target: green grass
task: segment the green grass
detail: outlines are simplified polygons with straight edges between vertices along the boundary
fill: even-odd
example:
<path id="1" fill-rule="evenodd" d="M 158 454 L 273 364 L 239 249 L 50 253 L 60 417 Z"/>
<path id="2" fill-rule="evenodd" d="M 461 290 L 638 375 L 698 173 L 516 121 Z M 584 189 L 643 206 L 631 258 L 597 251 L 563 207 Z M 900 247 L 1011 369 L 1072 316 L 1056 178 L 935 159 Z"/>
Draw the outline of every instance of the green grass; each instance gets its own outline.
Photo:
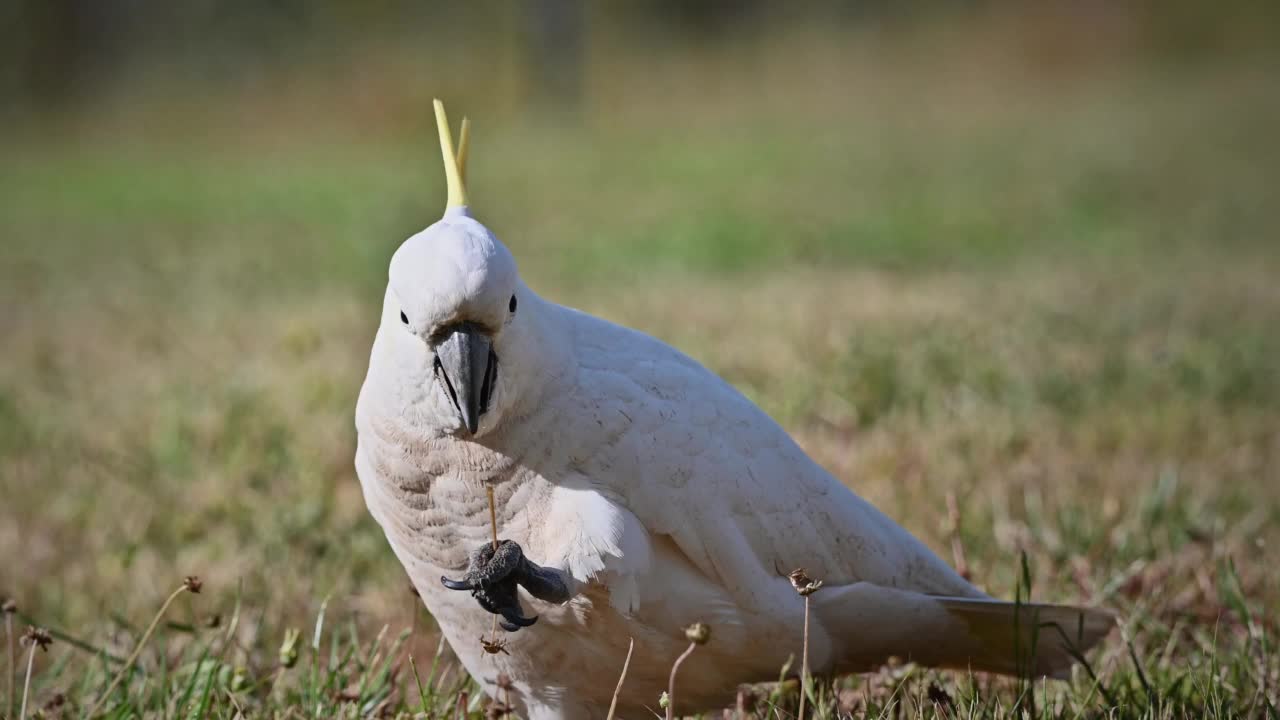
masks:
<path id="1" fill-rule="evenodd" d="M 974 581 L 1002 597 L 1029 583 L 1033 599 L 1099 604 L 1119 611 L 1124 626 L 1070 683 L 1034 684 L 903 667 L 817 685 L 816 717 L 1275 717 L 1279 684 L 1276 549 L 1280 544 L 1280 196 L 1280 105 L 1268 67 L 1223 60 L 1188 69 L 1159 66 L 1016 79 L 976 63 L 987 83 L 957 84 L 909 62 L 874 64 L 848 97 L 791 87 L 792 102 L 762 109 L 750 83 L 703 101 L 676 86 L 678 122 L 657 124 L 651 89 L 568 130 L 478 118 L 471 191 L 480 215 L 512 246 L 530 283 L 542 294 L 653 333 L 688 351 L 751 395 L 835 473 L 946 556 L 961 550 Z M 96 702 L 166 596 L 190 573 L 203 577 L 204 591 L 180 596 L 109 705 L 111 717 L 450 715 L 459 703 L 479 718 L 487 701 L 466 684 L 365 509 L 352 468 L 354 400 L 363 376 L 390 251 L 439 213 L 443 195 L 426 105 L 410 103 L 390 129 L 328 125 L 299 129 L 265 112 L 249 131 L 216 116 L 194 131 L 133 131 L 121 120 L 73 136 L 28 131 L 10 136 L 0 171 L 0 309 L 0 591 L 17 599 L 16 631 L 31 622 L 58 632 L 50 651 L 37 654 L 31 704 L 51 716 L 77 717 Z M 750 692 L 762 717 L 791 717 L 797 694 L 787 689 Z M 270 110 L 269 97 L 235 101 Z M 280 647 L 296 631 L 296 656 Z"/>

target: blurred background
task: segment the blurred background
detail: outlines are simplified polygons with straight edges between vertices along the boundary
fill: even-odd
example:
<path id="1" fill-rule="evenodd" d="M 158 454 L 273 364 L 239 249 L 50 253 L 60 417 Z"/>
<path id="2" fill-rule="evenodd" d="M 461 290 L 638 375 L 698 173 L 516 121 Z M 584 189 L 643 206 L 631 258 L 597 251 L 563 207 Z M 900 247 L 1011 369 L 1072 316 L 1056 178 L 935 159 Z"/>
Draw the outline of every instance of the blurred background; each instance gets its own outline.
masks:
<path id="1" fill-rule="evenodd" d="M 1201 576 L 1212 558 L 1235 557 L 1247 595 L 1273 607 L 1280 593 L 1263 568 L 1280 540 L 1280 196 L 1280 4 L 1265 2 L 771 2 L 714 0 L 469 2 L 6 0 L 0 6 L 0 588 L 30 617 L 107 645 L 123 641 L 184 574 L 204 576 L 207 598 L 178 612 L 193 624 L 238 598 L 256 614 L 244 626 L 273 643 L 282 627 L 309 623 L 323 599 L 360 627 L 409 622 L 415 599 L 363 503 L 352 467 L 354 403 L 366 365 L 390 254 L 404 238 L 440 217 L 445 198 L 430 99 L 474 121 L 470 182 L 475 213 L 512 247 L 530 284 L 541 294 L 659 335 L 723 374 L 785 424 L 820 461 L 997 594 L 1011 594 L 1020 550 L 1030 555 L 1041 596 L 1127 607 L 1165 589 L 1136 634 L 1140 653 L 1182 642 L 1177 617 L 1213 618 L 1222 601 Z"/>

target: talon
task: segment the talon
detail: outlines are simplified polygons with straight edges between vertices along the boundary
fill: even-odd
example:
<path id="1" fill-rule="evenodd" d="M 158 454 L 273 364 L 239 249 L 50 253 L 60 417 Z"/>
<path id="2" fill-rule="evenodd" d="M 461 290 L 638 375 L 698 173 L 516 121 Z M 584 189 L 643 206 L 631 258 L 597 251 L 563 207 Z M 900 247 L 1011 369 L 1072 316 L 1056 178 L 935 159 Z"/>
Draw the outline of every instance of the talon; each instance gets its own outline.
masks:
<path id="1" fill-rule="evenodd" d="M 451 590 L 473 590 L 473 585 L 469 582 L 465 580 L 453 580 L 441 575 L 440 579 L 443 586 Z"/>
<path id="2" fill-rule="evenodd" d="M 518 602 L 513 606 L 508 606 L 499 608 L 501 614 L 505 621 L 517 626 L 512 630 L 522 627 L 527 627 L 532 625 L 537 622 L 538 616 L 528 617 L 523 616 L 523 611 Z"/>
<path id="3" fill-rule="evenodd" d="M 571 596 L 570 590 L 563 578 L 553 570 L 540 567 L 528 560 L 522 560 L 521 566 L 510 577 L 529 592 L 535 598 L 554 604 L 560 604 L 568 601 Z"/>
<path id="4" fill-rule="evenodd" d="M 499 625 L 505 630 L 509 632 L 516 632 L 522 628 L 531 626 L 537 622 L 539 616 L 525 617 L 520 614 L 520 611 L 514 608 L 504 608 L 502 614 L 504 619 L 499 621 Z"/>
<path id="5" fill-rule="evenodd" d="M 552 603 L 562 603 L 568 600 L 571 593 L 560 573 L 549 568 L 542 568 L 526 559 L 520 546 L 513 540 L 502 540 L 496 548 L 491 544 L 483 545 L 470 552 L 468 566 L 462 580 L 455 580 L 441 576 L 441 583 L 445 588 L 457 591 L 469 591 L 484 611 L 500 616 L 499 624 L 509 633 L 534 624 L 538 618 L 524 616 L 518 595 L 518 586 L 524 586 L 535 598 Z"/>

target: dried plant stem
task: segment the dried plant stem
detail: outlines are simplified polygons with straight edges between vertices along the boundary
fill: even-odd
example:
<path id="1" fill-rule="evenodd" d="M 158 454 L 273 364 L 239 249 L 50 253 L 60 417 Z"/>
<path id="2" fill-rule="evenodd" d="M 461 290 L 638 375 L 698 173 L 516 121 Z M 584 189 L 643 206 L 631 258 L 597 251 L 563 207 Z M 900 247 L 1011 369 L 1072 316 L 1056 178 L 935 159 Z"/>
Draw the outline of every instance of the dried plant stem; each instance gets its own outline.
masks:
<path id="1" fill-rule="evenodd" d="M 810 596 L 823 587 L 823 581 L 811 578 L 804 568 L 798 568 L 789 573 L 788 578 L 793 587 L 800 596 L 804 598 L 803 632 L 802 637 L 802 664 L 800 682 L 800 695 L 798 720 L 803 720 L 807 696 L 809 676 L 809 660 L 808 656 L 810 617 Z"/>
<path id="2" fill-rule="evenodd" d="M 21 710 L 19 716 L 20 720 L 25 720 L 27 712 L 28 700 L 32 670 L 33 672 L 34 659 L 37 643 L 31 642 L 29 649 L 29 653 L 23 692 Z"/>
<path id="3" fill-rule="evenodd" d="M 803 720 L 805 713 L 808 683 L 809 679 L 809 662 L 808 653 L 810 629 L 810 595 L 804 595 L 804 614 L 802 648 L 802 661 L 800 685 L 800 696 L 797 720 Z"/>
<path id="4" fill-rule="evenodd" d="M 496 510 L 495 492 L 492 485 L 486 485 L 486 491 L 488 502 L 491 523 L 492 539 L 493 550 L 497 551 L 499 543 Z"/>
<path id="5" fill-rule="evenodd" d="M 106 691 L 102 694 L 85 717 L 97 716 L 98 712 L 111 696 L 132 668 L 156 628 L 168 609 L 178 596 L 192 589 L 189 581 L 185 581 L 169 595 L 153 619 L 140 640 Z"/>
<path id="6" fill-rule="evenodd" d="M 955 568 L 958 574 L 966 580 L 970 579 L 971 575 L 960 531 L 961 517 L 955 492 L 947 492 L 946 497 L 946 503 L 949 521 L 950 542 Z"/>
<path id="7" fill-rule="evenodd" d="M 16 658 L 13 628 L 13 612 L 5 612 L 6 629 L 8 653 L 7 678 L 8 691 L 7 696 L 7 702 L 5 706 L 5 713 L 11 716 L 14 708 L 15 700 L 15 689 L 14 678 L 16 674 Z"/>
<path id="8" fill-rule="evenodd" d="M 232 705 L 236 711 L 235 717 L 241 718 L 245 718 L 246 716 L 243 709 L 237 701 L 233 692 L 229 688 L 224 688 L 224 692 Z"/>
<path id="9" fill-rule="evenodd" d="M 412 652 L 415 640 L 417 636 L 419 621 L 418 617 L 420 613 L 421 601 L 420 595 L 415 586 L 411 583 L 409 587 L 411 600 L 410 607 L 410 621 L 409 638 L 404 644 L 401 651 L 398 664 L 402 665 L 407 661 L 412 662 Z"/>
<path id="10" fill-rule="evenodd" d="M 628 651 L 615 689 L 607 715 L 606 720 L 612 720 L 614 719 L 620 693 L 623 687 L 634 648 L 634 637 L 630 638 Z"/>
<path id="11" fill-rule="evenodd" d="M 496 513 L 496 507 L 495 492 L 493 486 L 486 484 L 486 489 L 491 525 L 492 547 L 496 553 L 499 545 L 498 532 Z M 492 642 L 497 643 L 498 639 L 498 624 L 497 617 L 495 614 L 492 619 L 491 628 L 491 638 Z"/>
<path id="12" fill-rule="evenodd" d="M 668 695 L 668 702 L 666 710 L 666 720 L 674 720 L 674 716 L 675 696 L 674 689 L 676 676 L 681 665 L 693 652 L 697 646 L 697 642 L 691 642 L 687 649 L 677 658 L 672 667 L 669 678 Z"/>

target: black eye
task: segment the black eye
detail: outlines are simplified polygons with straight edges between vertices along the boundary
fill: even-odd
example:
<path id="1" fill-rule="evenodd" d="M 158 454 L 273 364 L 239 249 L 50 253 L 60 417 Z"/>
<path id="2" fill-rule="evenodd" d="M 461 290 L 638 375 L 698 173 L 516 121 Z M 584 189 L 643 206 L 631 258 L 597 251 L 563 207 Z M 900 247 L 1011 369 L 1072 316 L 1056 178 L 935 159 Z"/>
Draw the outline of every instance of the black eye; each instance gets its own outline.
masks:
<path id="1" fill-rule="evenodd" d="M 509 301 L 509 312 L 514 313 L 517 308 L 517 299 L 515 295 L 512 295 Z"/>
<path id="2" fill-rule="evenodd" d="M 409 321 L 406 315 L 402 310 L 400 313 L 400 318 L 403 324 L 408 325 Z"/>

